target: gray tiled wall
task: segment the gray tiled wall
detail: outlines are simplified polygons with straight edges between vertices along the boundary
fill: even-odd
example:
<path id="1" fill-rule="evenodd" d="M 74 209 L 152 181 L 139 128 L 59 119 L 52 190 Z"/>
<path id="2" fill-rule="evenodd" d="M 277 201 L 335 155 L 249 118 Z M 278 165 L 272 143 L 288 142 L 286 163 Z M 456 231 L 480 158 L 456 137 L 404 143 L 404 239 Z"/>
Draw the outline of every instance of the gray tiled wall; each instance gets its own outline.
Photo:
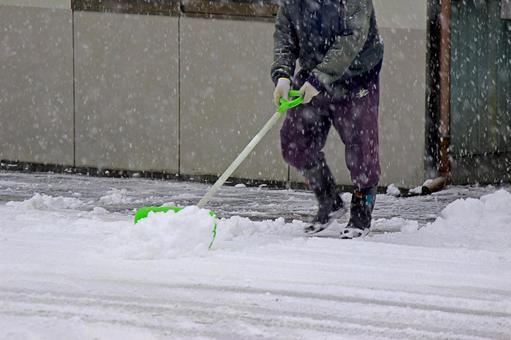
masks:
<path id="1" fill-rule="evenodd" d="M 7 6 L 30 7 L 45 8 L 58 9 L 71 9 L 71 0 L 0 0 L 0 6 Z"/>
<path id="2" fill-rule="evenodd" d="M 71 10 L 8 6 L 0 6 L 0 158 L 19 161 L 73 165 L 73 122 L 72 31 Z"/>
<path id="3" fill-rule="evenodd" d="M 145 170 L 178 172 L 178 35 L 178 18 L 163 16 L 146 16 L 84 12 L 75 12 L 76 119 L 76 165 L 129 170 Z"/>
<path id="4" fill-rule="evenodd" d="M 72 164 L 102 168 L 180 172 L 184 174 L 220 174 L 261 127 L 274 111 L 271 101 L 273 87 L 269 77 L 274 27 L 271 22 L 84 12 L 75 12 L 73 37 L 71 14 L 68 1 L 24 1 L 24 6 L 2 6 L 7 0 L 0 0 L 0 26 L 3 30 L 0 39 L 1 80 L 0 115 L 2 125 L 0 158 L 45 163 Z M 426 0 L 375 0 L 380 30 L 387 46 L 381 80 L 380 138 L 381 144 L 382 184 L 417 185 L 424 177 L 426 34 Z M 279 124 L 234 175 L 246 178 L 288 180 L 288 169 L 280 157 Z M 349 176 L 345 167 L 343 145 L 333 131 L 326 148 L 327 157 L 340 184 L 350 184 Z M 74 37 L 75 102 L 73 118 L 73 39 Z M 290 180 L 301 181 L 301 177 L 292 170 Z M 54 9 L 26 7 L 38 5 Z M 73 140 L 77 149 L 73 155 Z"/>
<path id="5" fill-rule="evenodd" d="M 273 85 L 269 76 L 269 67 L 272 57 L 272 43 L 273 25 L 268 23 L 225 20 L 182 18 L 181 26 L 181 172 L 187 174 L 209 174 L 220 175 L 276 110 L 271 101 Z M 287 181 L 287 167 L 281 159 L 278 138 L 278 128 L 274 128 L 233 176 L 246 178 L 280 180 Z"/>

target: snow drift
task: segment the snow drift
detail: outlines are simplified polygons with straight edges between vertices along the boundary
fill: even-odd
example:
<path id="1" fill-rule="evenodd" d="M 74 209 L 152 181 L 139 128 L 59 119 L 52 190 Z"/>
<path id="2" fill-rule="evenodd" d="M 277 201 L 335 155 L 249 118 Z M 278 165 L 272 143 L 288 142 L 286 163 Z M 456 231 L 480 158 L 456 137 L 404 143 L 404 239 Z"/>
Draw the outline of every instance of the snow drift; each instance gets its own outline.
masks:
<path id="1" fill-rule="evenodd" d="M 206 256 L 212 237 L 213 225 L 217 222 L 217 237 L 212 250 L 239 251 L 243 249 L 300 239 L 308 243 L 301 231 L 306 223 L 300 221 L 286 222 L 281 218 L 275 220 L 253 221 L 247 218 L 237 217 L 215 220 L 209 215 L 209 211 L 195 207 L 188 207 L 178 213 L 154 214 L 134 225 L 131 220 L 123 216 L 121 220 L 101 207 L 95 207 L 89 212 L 73 210 L 79 208 L 83 210 L 86 203 L 78 199 L 36 194 L 31 198 L 22 202 L 9 202 L 4 209 L 8 209 L 4 214 L 26 214 L 34 216 L 30 224 L 23 227 L 35 230 L 64 230 L 74 229 L 82 233 L 104 230 L 111 235 L 105 240 L 107 250 L 118 257 L 133 259 L 147 259 L 170 258 L 185 256 Z M 479 199 L 460 199 L 449 204 L 435 221 L 422 227 L 415 221 L 401 218 L 379 219 L 372 222 L 375 233 L 362 241 L 368 241 L 432 247 L 469 248 L 474 249 L 508 251 L 511 247 L 511 194 L 505 190 L 500 190 Z M 66 215 L 60 215 L 50 212 L 67 210 Z M 332 235 L 336 235 L 337 231 L 330 230 Z M 72 214 L 77 214 L 74 220 Z"/>
<path id="2" fill-rule="evenodd" d="M 442 247 L 467 248 L 486 250 L 501 250 L 505 251 L 511 249 L 511 193 L 503 189 L 477 199 L 471 198 L 457 200 L 449 204 L 435 221 L 425 226 L 415 233 L 404 233 L 379 235 L 371 238 L 376 241 L 388 242 L 402 244 Z"/>

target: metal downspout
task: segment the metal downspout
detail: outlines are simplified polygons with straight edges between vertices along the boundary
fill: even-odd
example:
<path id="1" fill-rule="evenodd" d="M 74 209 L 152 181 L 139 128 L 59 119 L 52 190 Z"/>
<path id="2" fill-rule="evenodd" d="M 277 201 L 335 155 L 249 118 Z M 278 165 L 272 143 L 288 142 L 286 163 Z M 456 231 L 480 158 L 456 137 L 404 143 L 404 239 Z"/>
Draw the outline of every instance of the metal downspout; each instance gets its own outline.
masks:
<path id="1" fill-rule="evenodd" d="M 441 25 L 440 40 L 440 99 L 439 132 L 440 138 L 439 176 L 447 178 L 449 182 L 451 178 L 451 164 L 449 155 L 450 141 L 450 121 L 451 83 L 450 79 L 451 73 L 451 0 L 441 0 L 440 27 Z"/>
<path id="2" fill-rule="evenodd" d="M 452 171 L 449 152 L 450 146 L 450 111 L 451 91 L 450 87 L 451 65 L 451 0 L 440 0 L 440 40 L 439 63 L 439 128 L 439 154 L 437 168 L 439 177 L 425 182 L 422 188 L 422 194 L 428 194 L 439 191 L 451 183 Z"/>

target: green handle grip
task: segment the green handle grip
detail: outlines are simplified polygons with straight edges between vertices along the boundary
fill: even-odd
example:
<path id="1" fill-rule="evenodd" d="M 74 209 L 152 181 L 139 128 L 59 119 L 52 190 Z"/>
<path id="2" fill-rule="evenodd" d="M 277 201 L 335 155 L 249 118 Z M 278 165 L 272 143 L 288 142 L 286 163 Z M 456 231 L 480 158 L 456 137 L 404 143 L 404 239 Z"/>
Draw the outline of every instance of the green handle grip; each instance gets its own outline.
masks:
<path id="1" fill-rule="evenodd" d="M 288 109 L 293 108 L 301 104 L 303 104 L 302 103 L 304 99 L 299 90 L 293 90 L 289 91 L 289 96 L 290 98 L 297 97 L 288 101 L 283 98 L 280 99 L 280 105 L 277 110 L 277 112 L 281 113 L 285 113 Z"/>

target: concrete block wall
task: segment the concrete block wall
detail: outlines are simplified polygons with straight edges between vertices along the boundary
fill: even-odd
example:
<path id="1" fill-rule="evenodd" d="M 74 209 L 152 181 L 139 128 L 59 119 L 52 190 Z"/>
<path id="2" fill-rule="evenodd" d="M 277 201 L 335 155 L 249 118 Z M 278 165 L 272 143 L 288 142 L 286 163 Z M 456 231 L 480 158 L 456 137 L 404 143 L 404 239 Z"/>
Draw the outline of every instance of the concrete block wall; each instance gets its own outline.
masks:
<path id="1" fill-rule="evenodd" d="M 221 19 L 136 15 L 84 12 L 75 12 L 73 18 L 68 1 L 44 1 L 52 9 L 31 7 L 42 2 L 25 0 L 19 7 L 0 0 L 0 54 L 1 74 L 0 118 L 4 132 L 0 135 L 0 159 L 119 169 L 176 172 L 188 175 L 220 175 L 275 110 L 271 102 L 272 86 L 269 76 L 272 48 L 273 23 Z M 393 183 L 410 187 L 422 181 L 424 176 L 426 37 L 426 0 L 375 0 L 380 29 L 386 45 L 385 61 L 381 79 L 380 137 L 381 141 L 382 185 Z M 302 181 L 301 177 L 285 165 L 280 156 L 279 128 L 275 128 L 234 175 L 241 178 Z M 351 184 L 344 162 L 344 149 L 337 134 L 333 130 L 325 151 L 339 184 Z M 32 31 L 23 25 L 23 18 L 31 18 Z M 27 43 L 20 43 L 19 33 Z"/>
<path id="2" fill-rule="evenodd" d="M 70 1 L 9 1 L 1 0 L 0 5 L 0 159 L 5 159 L 21 161 L 73 165 L 73 70 L 72 29 Z"/>
<path id="3" fill-rule="evenodd" d="M 381 182 L 385 184 L 394 183 L 405 186 L 416 186 L 422 184 L 426 173 L 425 167 L 426 131 L 426 96 L 427 48 L 427 0 L 374 0 L 380 32 L 385 44 L 385 50 L 384 63 L 381 74 L 380 139 L 380 158 L 382 171 Z"/>
<path id="4" fill-rule="evenodd" d="M 14 6 L 26 8 L 45 8 L 53 10 L 62 9 L 71 10 L 71 0 L 0 0 L 0 6 Z"/>
<path id="5" fill-rule="evenodd" d="M 190 18 L 182 18 L 181 26 L 181 171 L 186 174 L 209 174 L 220 175 L 230 164 L 275 111 L 272 101 L 273 84 L 269 76 L 269 66 L 272 60 L 273 35 L 273 27 L 272 23 Z M 279 129 L 274 128 L 232 176 L 244 178 L 287 181 L 288 168 L 280 156 L 280 145 L 278 141 Z"/>
<path id="6" fill-rule="evenodd" d="M 75 51 L 76 123 L 76 166 L 107 168 L 114 169 L 164 171 L 177 173 L 179 169 L 179 153 L 178 42 L 178 18 L 165 16 L 149 16 L 86 12 L 76 12 L 74 26 Z"/>

